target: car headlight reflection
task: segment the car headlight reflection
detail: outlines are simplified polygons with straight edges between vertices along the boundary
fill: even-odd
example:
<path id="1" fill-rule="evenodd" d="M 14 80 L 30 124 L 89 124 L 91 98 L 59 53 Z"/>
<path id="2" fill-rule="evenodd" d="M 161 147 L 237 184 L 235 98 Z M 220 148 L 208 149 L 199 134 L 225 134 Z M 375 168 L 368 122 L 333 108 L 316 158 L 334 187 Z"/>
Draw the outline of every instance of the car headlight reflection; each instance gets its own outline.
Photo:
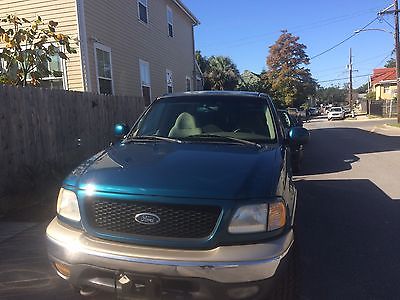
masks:
<path id="1" fill-rule="evenodd" d="M 57 213 L 62 216 L 73 221 L 79 222 L 81 219 L 79 208 L 78 201 L 76 194 L 72 191 L 62 188 L 61 188 L 58 196 L 57 205 Z"/>

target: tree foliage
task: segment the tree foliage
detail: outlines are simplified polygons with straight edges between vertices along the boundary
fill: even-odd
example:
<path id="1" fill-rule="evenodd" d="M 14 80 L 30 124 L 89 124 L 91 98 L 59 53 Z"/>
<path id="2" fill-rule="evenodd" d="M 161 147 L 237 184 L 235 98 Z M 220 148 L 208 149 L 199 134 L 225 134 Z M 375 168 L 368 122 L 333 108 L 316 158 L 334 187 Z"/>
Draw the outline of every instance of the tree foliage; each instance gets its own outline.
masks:
<path id="1" fill-rule="evenodd" d="M 368 87 L 369 87 L 368 83 L 366 83 L 362 85 L 356 89 L 356 92 L 360 94 L 364 94 L 368 92 Z"/>
<path id="2" fill-rule="evenodd" d="M 208 61 L 203 74 L 205 79 L 205 84 L 204 88 L 211 90 L 233 90 L 237 87 L 240 78 L 240 74 L 237 67 L 229 57 L 221 56 L 212 56 L 205 61 Z"/>
<path id="3" fill-rule="evenodd" d="M 271 85 L 267 78 L 265 76 L 265 72 L 260 73 L 262 74 L 257 74 L 252 72 L 248 70 L 245 70 L 240 76 L 240 80 L 238 86 L 238 90 L 245 91 L 257 92 L 270 94 L 271 92 Z"/>
<path id="4" fill-rule="evenodd" d="M 202 56 L 201 52 L 200 50 L 196 50 L 195 55 L 196 60 L 198 65 L 200 69 L 203 74 L 206 72 L 208 65 L 208 60 L 206 56 Z"/>
<path id="5" fill-rule="evenodd" d="M 384 66 L 386 68 L 392 68 L 396 67 L 396 60 L 394 58 L 390 58 L 392 59 L 388 60 Z"/>
<path id="6" fill-rule="evenodd" d="M 284 30 L 274 45 L 271 46 L 269 55 L 266 61 L 269 70 L 266 73 L 266 77 L 271 84 L 272 89 L 284 106 L 294 106 L 298 107 L 305 102 L 311 96 L 315 94 L 316 87 L 316 83 L 311 74 L 310 70 L 304 66 L 309 65 L 309 58 L 305 52 L 306 46 L 298 42 L 299 38 Z"/>
<path id="7" fill-rule="evenodd" d="M 371 91 L 367 93 L 366 98 L 368 100 L 376 100 L 376 93 L 375 91 Z"/>
<path id="8" fill-rule="evenodd" d="M 341 103 L 346 101 L 347 94 L 347 90 L 338 86 L 332 86 L 327 88 L 323 87 L 319 87 L 316 91 L 316 98 L 318 102 L 323 103 L 328 103 L 335 104 Z"/>
<path id="9" fill-rule="evenodd" d="M 9 15 L 5 18 L 0 20 L 0 49 L 1 47 L 0 57 L 3 62 L 2 65 L 0 82 L 6 84 L 26 86 L 26 85 L 39 86 L 42 78 L 51 75 L 58 77 L 61 74 L 52 74 L 49 68 L 49 63 L 56 54 L 63 60 L 69 59 L 65 53 L 75 53 L 70 44 L 70 37 L 57 31 L 58 22 L 52 21 L 44 23 L 39 15 L 34 21 L 24 18 L 20 18 L 14 15 Z"/>

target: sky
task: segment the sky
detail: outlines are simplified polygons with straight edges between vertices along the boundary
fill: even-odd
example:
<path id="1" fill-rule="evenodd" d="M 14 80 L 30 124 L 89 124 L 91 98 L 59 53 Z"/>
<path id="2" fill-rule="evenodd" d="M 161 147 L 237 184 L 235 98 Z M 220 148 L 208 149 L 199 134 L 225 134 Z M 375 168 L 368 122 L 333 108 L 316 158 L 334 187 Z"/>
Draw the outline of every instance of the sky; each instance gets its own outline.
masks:
<path id="1" fill-rule="evenodd" d="M 181 0 L 202 23 L 195 28 L 195 37 L 196 49 L 201 51 L 204 56 L 219 55 L 230 56 L 240 71 L 248 70 L 258 73 L 266 68 L 266 59 L 271 45 L 276 41 L 283 29 L 300 37 L 299 41 L 307 46 L 306 53 L 311 57 L 315 56 L 335 45 L 353 34 L 355 30 L 362 28 L 377 17 L 377 12 L 391 5 L 394 1 L 388 0 L 292 0 L 283 1 L 260 0 Z M 373 29 L 382 29 L 386 31 L 371 30 L 361 32 L 333 50 L 311 60 L 309 67 L 314 77 L 322 86 L 343 85 L 348 79 L 335 80 L 339 78 L 348 78 L 349 49 L 352 48 L 354 76 L 354 88 L 368 82 L 368 76 L 374 68 L 383 66 L 386 61 L 391 58 L 391 53 L 394 48 L 393 29 L 393 15 L 388 15 L 382 20 L 376 20 L 366 28 Z"/>

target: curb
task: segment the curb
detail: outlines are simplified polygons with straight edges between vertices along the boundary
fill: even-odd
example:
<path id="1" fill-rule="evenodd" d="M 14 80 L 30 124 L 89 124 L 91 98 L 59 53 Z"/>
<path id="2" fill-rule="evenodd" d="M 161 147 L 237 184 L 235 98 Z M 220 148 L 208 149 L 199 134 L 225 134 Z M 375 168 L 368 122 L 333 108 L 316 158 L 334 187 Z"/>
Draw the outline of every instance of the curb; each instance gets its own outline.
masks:
<path id="1" fill-rule="evenodd" d="M 400 130 L 400 127 L 395 126 L 391 126 L 391 125 L 385 123 L 383 126 L 384 127 L 388 129 Z"/>

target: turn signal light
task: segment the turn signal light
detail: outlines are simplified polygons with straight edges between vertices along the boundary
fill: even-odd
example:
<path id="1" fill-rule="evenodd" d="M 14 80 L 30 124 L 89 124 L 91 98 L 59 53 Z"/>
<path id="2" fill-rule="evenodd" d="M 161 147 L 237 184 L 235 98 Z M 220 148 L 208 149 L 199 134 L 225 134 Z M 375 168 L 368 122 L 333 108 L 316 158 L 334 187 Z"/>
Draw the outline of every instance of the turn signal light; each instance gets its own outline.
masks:
<path id="1" fill-rule="evenodd" d="M 278 229 L 284 227 L 286 223 L 286 210 L 285 205 L 281 202 L 275 202 L 277 203 L 273 203 L 269 204 L 268 225 L 268 231 L 270 231 Z"/>
<path id="2" fill-rule="evenodd" d="M 63 276 L 69 278 L 71 274 L 70 269 L 67 265 L 57 262 L 53 262 L 55 263 L 53 264 L 56 270 Z"/>

